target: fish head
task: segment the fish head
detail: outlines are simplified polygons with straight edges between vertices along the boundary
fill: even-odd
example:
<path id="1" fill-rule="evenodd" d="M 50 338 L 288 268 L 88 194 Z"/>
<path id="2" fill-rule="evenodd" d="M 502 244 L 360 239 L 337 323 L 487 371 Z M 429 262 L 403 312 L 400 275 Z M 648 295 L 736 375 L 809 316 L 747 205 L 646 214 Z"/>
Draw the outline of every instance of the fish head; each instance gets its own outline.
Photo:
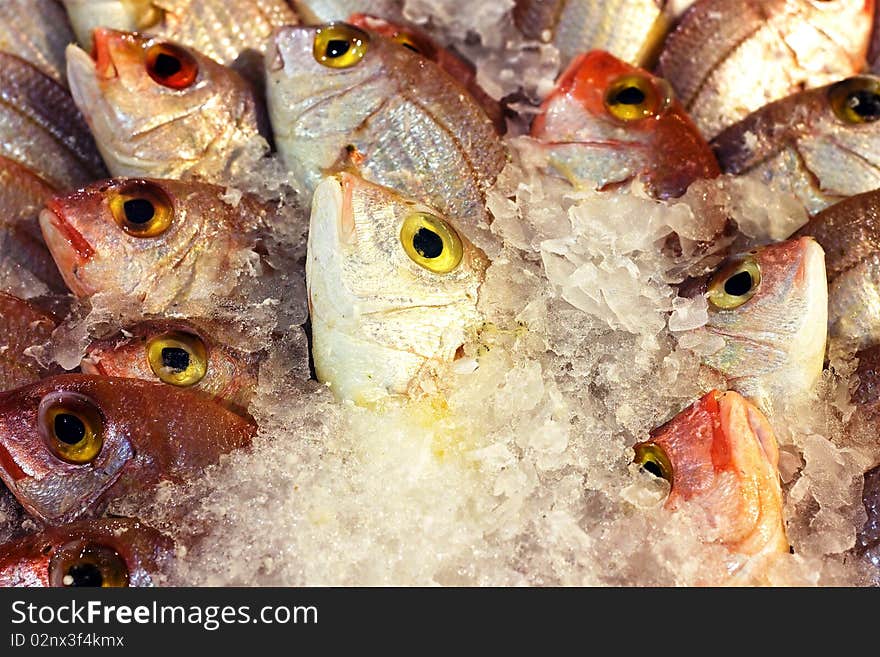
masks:
<path id="1" fill-rule="evenodd" d="M 109 292 L 140 298 L 148 294 L 173 293 L 174 283 L 208 271 L 208 261 L 215 261 L 205 246 L 210 243 L 218 262 L 225 257 L 223 244 L 234 250 L 234 240 L 245 231 L 242 214 L 246 204 L 234 208 L 221 200 L 222 188 L 203 183 L 135 178 L 101 181 L 78 191 L 53 198 L 40 215 L 40 224 L 45 240 L 68 287 L 81 298 L 99 292 Z"/>
<path id="2" fill-rule="evenodd" d="M 92 35 L 94 30 L 102 26 L 129 31 L 148 31 L 162 21 L 165 13 L 156 0 L 62 0 L 80 44 L 87 50 L 92 49 Z"/>
<path id="3" fill-rule="evenodd" d="M 724 374 L 733 388 L 756 400 L 769 400 L 774 397 L 800 397 L 810 392 L 821 374 L 826 341 L 828 296 L 824 256 L 822 247 L 810 236 L 768 245 L 731 257 L 706 279 L 688 282 L 679 292 L 684 296 L 705 295 L 710 309 L 707 325 L 696 330 L 710 333 L 723 339 L 723 346 L 713 354 L 704 357 L 704 362 Z M 759 401 L 766 411 L 765 401 Z"/>
<path id="4" fill-rule="evenodd" d="M 635 444 L 635 462 L 648 472 L 669 481 L 670 491 L 665 505 L 675 509 L 684 502 L 695 502 L 705 510 L 717 533 L 717 540 L 738 553 L 755 554 L 765 551 L 784 552 L 788 550 L 782 515 L 782 497 L 778 471 L 778 447 L 771 425 L 758 409 L 738 393 L 713 390 L 665 424 L 651 432 L 649 440 Z"/>
<path id="5" fill-rule="evenodd" d="M 191 168 L 203 165 L 219 145 L 227 143 L 233 130 L 252 125 L 256 135 L 257 115 L 252 90 L 237 73 L 190 48 L 155 37 L 103 28 L 94 30 L 92 55 L 73 45 L 67 47 L 68 74 L 72 96 L 88 122 L 105 162 L 113 175 L 180 177 Z"/>
<path id="6" fill-rule="evenodd" d="M 213 339 L 209 332 L 191 321 L 163 320 L 143 321 L 112 337 L 94 341 L 86 350 L 86 355 L 81 364 L 82 371 L 87 374 L 138 379 L 165 383 L 172 386 L 197 389 L 228 400 L 246 402 L 248 395 L 244 393 L 256 386 L 256 357 L 237 351 Z"/>
<path id="7" fill-rule="evenodd" d="M 710 148 L 673 94 L 671 86 L 664 80 L 625 62 L 604 51 L 596 50 L 577 56 L 560 77 L 554 90 L 544 101 L 532 125 L 531 135 L 549 148 L 551 161 L 577 184 L 584 177 L 604 184 L 617 183 L 641 174 L 655 195 L 662 198 L 680 196 L 694 179 L 716 177 L 719 173 L 718 165 Z M 617 169 L 617 174 L 608 179 L 609 171 Z"/>
<path id="8" fill-rule="evenodd" d="M 170 539 L 135 519 L 121 518 L 78 521 L 61 527 L 49 528 L 0 546 L 0 586 L 63 587 L 73 586 L 110 587 L 151 586 L 155 575 L 173 554 L 174 545 Z"/>
<path id="9" fill-rule="evenodd" d="M 312 321 L 315 365 L 319 378 L 333 388 L 340 397 L 359 400 L 406 392 L 417 371 L 428 362 L 451 361 L 466 338 L 466 332 L 477 323 L 478 293 L 488 262 L 484 254 L 456 231 L 455 227 L 431 208 L 347 172 L 325 178 L 315 191 L 312 207 L 307 262 L 307 279 Z"/>
<path id="10" fill-rule="evenodd" d="M 37 383 L 0 394 L 0 477 L 28 512 L 44 521 L 54 524 L 66 522 L 92 508 L 104 492 L 117 480 L 126 464 L 135 454 L 128 435 L 121 427 L 117 408 L 106 398 L 106 389 L 89 385 L 78 377 L 68 378 L 62 376 L 44 379 Z"/>

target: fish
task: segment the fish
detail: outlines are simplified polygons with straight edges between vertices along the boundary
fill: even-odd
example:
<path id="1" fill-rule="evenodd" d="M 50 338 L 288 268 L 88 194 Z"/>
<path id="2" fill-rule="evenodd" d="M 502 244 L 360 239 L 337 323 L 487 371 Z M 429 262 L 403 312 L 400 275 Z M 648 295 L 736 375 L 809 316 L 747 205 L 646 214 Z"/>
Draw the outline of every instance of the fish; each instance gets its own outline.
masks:
<path id="1" fill-rule="evenodd" d="M 603 189 L 641 178 L 653 196 L 663 199 L 681 196 L 693 180 L 713 178 L 721 173 L 711 150 L 673 95 L 666 82 L 603 51 L 593 51 L 578 56 L 560 77 L 554 89 L 543 102 L 531 128 L 531 134 L 542 146 L 554 170 L 576 186 Z"/>
<path id="2" fill-rule="evenodd" d="M 811 216 L 844 198 L 880 187 L 880 101 L 880 77 L 856 76 L 820 88 L 798 93 L 765 106 L 717 135 L 711 144 L 724 172 L 756 180 L 778 191 L 795 194 Z"/>
<path id="3" fill-rule="evenodd" d="M 138 379 L 65 374 L 55 376 L 0 394 L 0 477 L 29 514 L 51 525 L 64 524 L 82 516 L 98 514 L 110 500 L 130 492 L 150 489 L 162 481 L 181 483 L 200 475 L 206 467 L 218 461 L 221 455 L 249 445 L 256 429 L 249 417 L 240 416 L 201 393 Z"/>
<path id="4" fill-rule="evenodd" d="M 229 293 L 238 281 L 238 270 L 258 256 L 254 251 L 257 227 L 271 221 L 275 206 L 245 194 L 235 206 L 224 200 L 225 188 L 201 182 L 131 178 L 118 178 L 97 182 L 77 192 L 54 197 L 40 215 L 40 226 L 47 245 L 69 289 L 79 298 L 87 298 L 99 292 L 138 301 L 146 315 L 172 311 L 183 314 L 202 309 L 203 304 Z"/>
<path id="5" fill-rule="evenodd" d="M 396 192 L 346 172 L 327 177 L 317 187 L 313 198 L 307 252 L 306 270 L 312 337 L 312 352 L 317 379 L 330 387 L 336 397 L 366 406 L 390 396 L 415 396 L 423 389 L 421 384 L 453 359 L 469 333 L 480 321 L 477 296 L 489 262 L 484 254 L 457 231 L 453 223 L 423 203 L 404 198 Z"/>
<path id="6" fill-rule="evenodd" d="M 874 345 L 855 353 L 858 362 L 855 374 L 858 383 L 852 395 L 852 401 L 858 406 L 869 413 L 880 415 L 880 345 Z"/>
<path id="7" fill-rule="evenodd" d="M 804 226 L 795 233 L 796 237 L 809 236 L 815 239 L 825 251 L 829 291 L 829 332 L 832 337 L 850 341 L 862 349 L 880 343 L 880 189 L 853 196 L 829 207 L 815 216 Z"/>
<path id="8" fill-rule="evenodd" d="M 73 39 L 73 33 L 63 8 L 54 0 L 1 0 L 0 5 L 0 51 L 15 55 L 27 61 L 61 84 L 66 84 L 65 48 Z"/>
<path id="9" fill-rule="evenodd" d="M 85 374 L 142 379 L 200 391 L 219 400 L 239 414 L 244 414 L 256 388 L 260 358 L 259 354 L 247 353 L 223 344 L 213 335 L 208 322 L 157 319 L 144 321 L 126 328 L 122 333 L 93 342 L 87 349 L 80 368 Z"/>
<path id="10" fill-rule="evenodd" d="M 57 368 L 46 367 L 26 352 L 30 346 L 45 344 L 50 338 L 58 323 L 58 319 L 50 313 L 31 302 L 0 291 L 0 390 L 8 390 L 37 381 L 57 371 Z"/>
<path id="11" fill-rule="evenodd" d="M 762 564 L 774 555 L 788 554 L 790 548 L 785 529 L 781 486 L 778 469 L 779 451 L 773 428 L 758 408 L 736 392 L 712 390 L 665 424 L 651 431 L 648 439 L 634 445 L 634 461 L 641 469 L 668 482 L 670 487 L 665 507 L 672 510 L 679 509 L 686 503 L 697 505 L 704 510 L 717 535 L 716 541 L 743 559 L 733 559 L 728 567 L 728 584 L 760 581 Z"/>
<path id="12" fill-rule="evenodd" d="M 0 51 L 0 156 L 18 163 L 34 172 L 52 186 L 63 189 L 75 188 L 107 174 L 88 127 L 66 88 L 22 58 Z"/>
<path id="13" fill-rule="evenodd" d="M 708 304 L 708 323 L 692 331 L 695 335 L 720 340 L 717 350 L 702 357 L 702 363 L 724 376 L 728 386 L 756 403 L 764 412 L 771 413 L 781 400 L 804 399 L 811 393 L 822 372 L 827 332 L 828 300 L 824 253 L 820 245 L 810 237 L 800 237 L 731 256 L 708 276 L 687 280 L 679 289 L 678 295 L 688 298 L 704 295 Z"/>
<path id="14" fill-rule="evenodd" d="M 351 15 L 355 13 L 368 13 L 385 19 L 396 20 L 402 16 L 403 10 L 403 0 L 290 0 L 298 15 L 305 24 L 312 25 L 324 24 L 337 21 L 344 21 Z"/>
<path id="15" fill-rule="evenodd" d="M 324 27 L 282 27 L 276 32 L 266 60 L 269 114 L 278 150 L 294 181 L 309 195 L 327 173 L 350 169 L 372 182 L 396 189 L 405 196 L 421 200 L 455 222 L 457 229 L 483 249 L 495 247 L 498 238 L 489 231 L 490 218 L 485 207 L 485 193 L 507 161 L 508 153 L 490 119 L 466 89 L 433 62 L 391 40 L 340 22 Z"/>
<path id="16" fill-rule="evenodd" d="M 357 13 L 347 17 L 346 22 L 368 32 L 373 32 L 392 40 L 434 62 L 466 88 L 468 92 L 480 105 L 492 121 L 497 131 L 502 134 L 507 130 L 502 105 L 483 90 L 476 81 L 476 68 L 468 61 L 460 57 L 450 50 L 442 47 L 427 34 L 415 26 L 389 20 L 368 14 Z"/>
<path id="17" fill-rule="evenodd" d="M 262 53 L 273 29 L 282 25 L 298 23 L 297 15 L 285 0 L 238 0 L 231 2 L 224 0 L 62 0 L 72 23 L 78 42 L 88 52 L 93 46 L 92 36 L 95 29 L 102 27 L 123 31 L 145 33 L 192 48 L 220 63 L 229 66 L 239 66 L 253 53 Z"/>
<path id="18" fill-rule="evenodd" d="M 604 50 L 632 65 L 647 67 L 652 65 L 664 38 L 672 25 L 672 16 L 668 13 L 665 0 L 516 0 L 512 13 L 514 23 L 523 35 L 531 39 L 553 43 L 559 51 L 561 62 L 565 66 L 581 53 L 593 50 Z"/>
<path id="19" fill-rule="evenodd" d="M 94 34 L 94 57 L 71 43 L 67 50 L 69 81 L 73 98 L 88 122 L 107 167 L 113 176 L 135 176 L 165 178 L 198 177 L 212 182 L 226 173 L 233 159 L 251 141 L 260 137 L 260 105 L 253 87 L 239 74 L 194 50 L 160 38 L 98 27 Z"/>
<path id="20" fill-rule="evenodd" d="M 668 35 L 659 59 L 658 74 L 670 81 L 676 93 L 702 133 L 709 139 L 763 106 L 807 88 L 819 87 L 859 73 L 865 66 L 875 0 L 700 0 L 687 11 L 676 28 Z"/>
<path id="21" fill-rule="evenodd" d="M 874 569 L 874 586 L 880 585 L 880 464 L 864 474 L 862 502 L 866 512 L 867 518 L 864 524 L 857 532 L 855 550 L 860 554 L 864 556 Z"/>
<path id="22" fill-rule="evenodd" d="M 174 544 L 171 539 L 136 519 L 122 518 L 104 518 L 79 521 L 57 527 L 50 527 L 0 546 L 0 587 L 143 587 L 156 585 L 156 574 L 167 566 L 174 554 Z"/>
<path id="23" fill-rule="evenodd" d="M 59 191 L 34 172 L 10 159 L 0 156 L 0 254 L 0 270 L 13 269 L 25 272 L 44 285 L 47 291 L 61 293 L 66 291 L 65 285 L 43 240 L 38 221 L 39 211 Z"/>

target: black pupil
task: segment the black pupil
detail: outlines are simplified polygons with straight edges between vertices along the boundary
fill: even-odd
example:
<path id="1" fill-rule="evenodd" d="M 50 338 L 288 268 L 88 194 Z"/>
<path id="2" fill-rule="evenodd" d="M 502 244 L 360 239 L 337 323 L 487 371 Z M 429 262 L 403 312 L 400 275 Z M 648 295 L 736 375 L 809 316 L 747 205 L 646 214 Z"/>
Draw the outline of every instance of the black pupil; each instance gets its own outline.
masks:
<path id="1" fill-rule="evenodd" d="M 644 470 L 645 470 L 656 477 L 661 478 L 665 478 L 661 467 L 656 462 L 651 460 L 647 460 L 642 466 Z"/>
<path id="2" fill-rule="evenodd" d="M 336 39 L 331 39 L 328 43 L 326 49 L 326 57 L 331 58 L 337 58 L 342 56 L 347 53 L 350 47 L 350 43 L 348 40 Z"/>
<path id="3" fill-rule="evenodd" d="M 132 223 L 138 225 L 147 223 L 152 220 L 155 214 L 155 210 L 153 204 L 149 200 L 141 198 L 137 198 L 128 200 L 124 202 L 124 210 L 127 220 Z"/>
<path id="4" fill-rule="evenodd" d="M 849 107 L 858 115 L 867 121 L 874 121 L 880 118 L 880 95 L 866 90 L 860 90 L 850 95 L 847 100 Z"/>
<path id="5" fill-rule="evenodd" d="M 66 413 L 61 413 L 56 416 L 54 422 L 54 430 L 56 438 L 65 444 L 74 445 L 82 441 L 86 434 L 86 428 L 81 419 L 74 415 Z"/>
<path id="6" fill-rule="evenodd" d="M 72 579 L 72 583 L 68 586 L 79 587 L 101 587 L 103 582 L 103 578 L 99 568 L 94 564 L 86 562 L 71 566 L 67 574 Z"/>
<path id="7" fill-rule="evenodd" d="M 727 279 L 724 284 L 724 291 L 731 296 L 741 296 L 747 294 L 752 288 L 752 279 L 751 274 L 747 271 L 742 271 Z"/>
<path id="8" fill-rule="evenodd" d="M 182 67 L 181 61 L 176 57 L 161 52 L 156 58 L 153 68 L 154 73 L 159 77 L 164 78 L 170 77 L 180 72 Z"/>
<path id="9" fill-rule="evenodd" d="M 161 350 L 161 355 L 163 366 L 177 372 L 183 372 L 189 367 L 190 359 L 189 353 L 184 349 L 177 347 L 166 347 Z"/>
<path id="10" fill-rule="evenodd" d="M 638 105 L 645 102 L 645 95 L 643 91 L 633 86 L 628 86 L 616 93 L 613 101 L 618 104 L 633 105 Z"/>
<path id="11" fill-rule="evenodd" d="M 443 251 L 443 242 L 441 237 L 436 233 L 426 228 L 419 228 L 413 238 L 413 247 L 419 255 L 425 258 L 431 259 L 439 257 Z"/>

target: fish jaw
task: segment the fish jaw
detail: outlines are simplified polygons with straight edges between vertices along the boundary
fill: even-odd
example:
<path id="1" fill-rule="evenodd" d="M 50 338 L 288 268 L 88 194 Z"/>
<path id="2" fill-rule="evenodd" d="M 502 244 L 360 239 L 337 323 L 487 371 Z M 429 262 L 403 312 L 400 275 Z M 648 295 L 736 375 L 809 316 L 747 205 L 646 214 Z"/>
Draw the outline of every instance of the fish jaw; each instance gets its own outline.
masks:
<path id="1" fill-rule="evenodd" d="M 64 281 L 70 290 L 76 295 L 81 298 L 92 295 L 96 290 L 85 282 L 82 277 L 83 270 L 87 265 L 95 252 L 94 248 L 56 209 L 52 209 L 51 202 L 50 206 L 41 212 L 39 218 L 40 227 L 46 243 Z"/>

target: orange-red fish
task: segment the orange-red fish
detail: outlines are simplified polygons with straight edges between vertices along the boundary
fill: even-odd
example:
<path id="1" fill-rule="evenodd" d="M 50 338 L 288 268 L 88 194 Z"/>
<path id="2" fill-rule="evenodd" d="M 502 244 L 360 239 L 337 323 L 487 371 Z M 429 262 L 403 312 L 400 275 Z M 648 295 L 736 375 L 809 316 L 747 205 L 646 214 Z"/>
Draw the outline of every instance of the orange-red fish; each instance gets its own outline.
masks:
<path id="1" fill-rule="evenodd" d="M 51 528 L 23 537 L 0 546 L 0 587 L 138 587 L 155 585 L 154 577 L 173 555 L 173 541 L 135 519 L 119 518 L 107 518 L 76 522 L 63 526 Z"/>
<path id="2" fill-rule="evenodd" d="M 545 146 L 552 167 L 576 186 L 593 186 L 602 190 L 638 178 L 644 179 L 650 193 L 659 198 L 679 197 L 694 180 L 719 176 L 718 165 L 709 147 L 672 93 L 666 82 L 603 51 L 593 51 L 577 57 L 559 79 L 555 89 L 542 104 L 540 113 L 533 122 L 532 135 Z"/>
<path id="3" fill-rule="evenodd" d="M 668 481 L 671 487 L 665 506 L 673 509 L 686 502 L 699 505 L 706 513 L 720 542 L 732 552 L 750 559 L 731 564 L 730 575 L 742 576 L 752 574 L 741 568 L 756 566 L 761 557 L 789 552 L 789 545 L 784 526 L 782 494 L 778 470 L 778 446 L 771 426 L 762 413 L 738 393 L 713 390 L 665 424 L 651 432 L 649 440 L 635 444 L 635 462 L 647 471 Z"/>
<path id="4" fill-rule="evenodd" d="M 212 333 L 210 324 L 206 322 L 173 320 L 149 320 L 127 328 L 124 333 L 94 342 L 88 347 L 86 357 L 82 362 L 82 371 L 88 374 L 142 379 L 200 391 L 218 398 L 238 412 L 245 411 L 257 385 L 259 355 L 238 350 L 223 344 Z"/>
<path id="5" fill-rule="evenodd" d="M 42 365 L 33 357 L 26 353 L 28 348 L 48 341 L 57 323 L 55 317 L 25 300 L 0 292 L 0 390 L 9 390 L 38 380 L 48 375 L 53 370 Z"/>
<path id="6" fill-rule="evenodd" d="M 51 377 L 0 395 L 0 477 L 29 513 L 48 523 L 60 524 L 99 510 L 106 501 L 130 491 L 146 489 L 163 480 L 182 482 L 201 474 L 205 467 L 219 460 L 220 455 L 249 444 L 256 429 L 249 418 L 242 417 L 202 394 L 142 380 L 70 374 Z"/>

